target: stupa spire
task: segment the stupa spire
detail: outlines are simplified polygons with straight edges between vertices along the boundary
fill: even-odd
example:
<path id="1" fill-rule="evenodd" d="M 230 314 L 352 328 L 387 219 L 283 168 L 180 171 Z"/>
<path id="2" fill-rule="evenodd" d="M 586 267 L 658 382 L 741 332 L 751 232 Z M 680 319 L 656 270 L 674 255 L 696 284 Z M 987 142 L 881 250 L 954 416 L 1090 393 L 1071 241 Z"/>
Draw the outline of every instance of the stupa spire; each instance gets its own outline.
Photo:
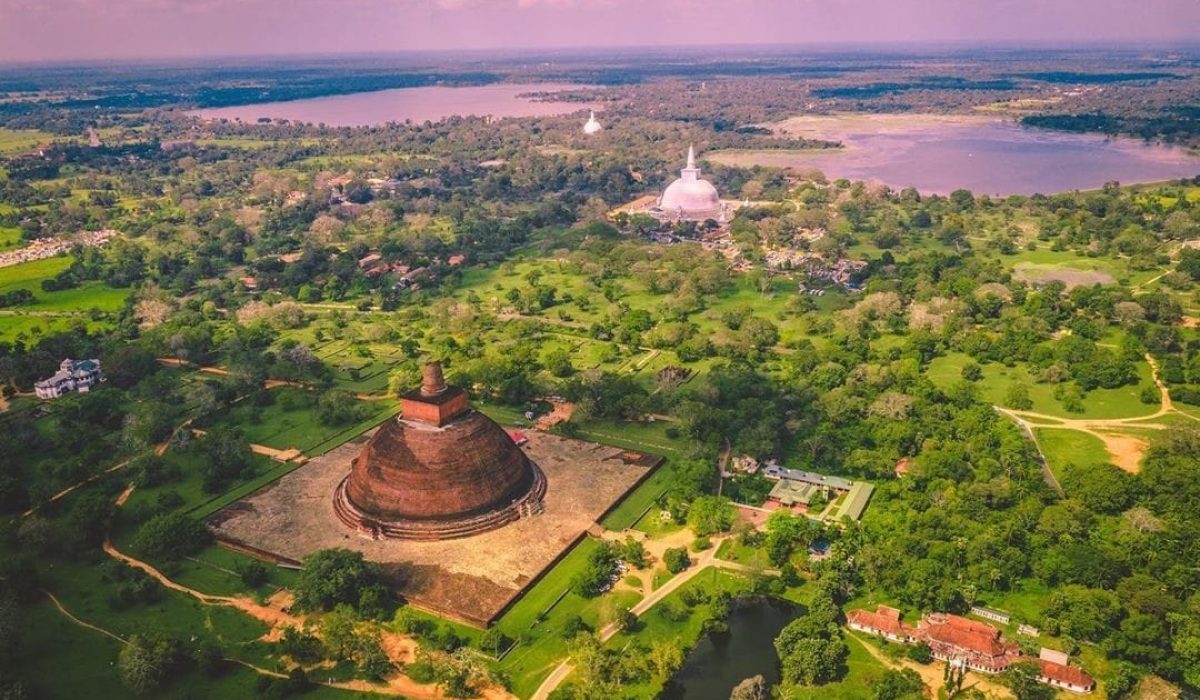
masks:
<path id="1" fill-rule="evenodd" d="M 440 362 L 436 361 L 432 361 L 425 364 L 423 371 L 423 379 L 420 391 L 421 395 L 429 397 L 440 395 L 445 392 L 447 388 Z"/>
<path id="2" fill-rule="evenodd" d="M 693 145 L 689 145 L 689 148 L 686 167 L 689 169 L 696 169 L 695 158 L 695 153 Z"/>

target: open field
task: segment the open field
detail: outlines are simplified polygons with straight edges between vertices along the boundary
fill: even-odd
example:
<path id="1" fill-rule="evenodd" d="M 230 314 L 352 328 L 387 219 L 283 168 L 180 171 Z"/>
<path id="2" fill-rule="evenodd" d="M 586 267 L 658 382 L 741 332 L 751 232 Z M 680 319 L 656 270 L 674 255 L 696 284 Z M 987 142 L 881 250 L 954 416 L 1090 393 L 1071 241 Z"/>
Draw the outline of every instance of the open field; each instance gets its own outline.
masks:
<path id="1" fill-rule="evenodd" d="M 1006 395 L 1011 385 L 1023 382 L 1028 388 L 1029 396 L 1033 404 L 1031 411 L 1066 418 L 1082 418 L 1097 419 L 1130 418 L 1155 413 L 1157 406 L 1140 403 L 1139 393 L 1141 388 L 1152 383 L 1151 370 L 1144 361 L 1138 364 L 1140 379 L 1138 384 L 1125 386 L 1115 389 L 1096 389 L 1087 393 L 1083 399 L 1084 411 L 1078 414 L 1067 411 L 1061 402 L 1053 396 L 1053 385 L 1038 382 L 1022 363 L 1018 363 L 1012 368 L 992 362 L 981 366 L 983 377 L 975 385 L 984 401 L 1006 407 Z M 971 360 L 966 354 L 951 353 L 945 356 L 936 358 L 929 364 L 927 375 L 935 384 L 944 389 L 961 380 L 961 369 Z"/>
<path id="2" fill-rule="evenodd" d="M 16 129 L 0 128 L 0 155 L 7 156 L 31 151 L 40 144 L 63 139 L 50 133 L 31 129 Z"/>

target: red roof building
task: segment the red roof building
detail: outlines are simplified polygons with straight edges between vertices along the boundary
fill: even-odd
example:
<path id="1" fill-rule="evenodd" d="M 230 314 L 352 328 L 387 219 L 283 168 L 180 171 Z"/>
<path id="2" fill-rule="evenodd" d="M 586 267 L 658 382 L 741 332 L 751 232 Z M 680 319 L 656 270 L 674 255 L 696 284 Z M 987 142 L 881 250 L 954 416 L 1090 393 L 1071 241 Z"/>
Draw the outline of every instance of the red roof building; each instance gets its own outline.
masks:
<path id="1" fill-rule="evenodd" d="M 1018 646 L 1005 641 L 997 628 L 989 624 L 946 613 L 928 613 L 918 624 L 918 637 L 929 645 L 934 657 L 947 661 L 965 664 L 969 669 L 989 673 L 998 673 L 1007 669 L 1021 655 Z"/>
<path id="2" fill-rule="evenodd" d="M 847 623 L 850 628 L 864 633 L 882 637 L 896 642 L 907 643 L 914 641 L 914 637 L 916 630 L 902 621 L 900 610 L 879 604 L 875 612 L 860 609 L 850 611 L 847 616 Z"/>
<path id="3" fill-rule="evenodd" d="M 1040 669 L 1039 680 L 1051 686 L 1079 693 L 1089 693 L 1095 688 L 1095 680 L 1080 668 L 1069 665 L 1069 656 L 1064 653 L 1043 648 L 1038 661 Z"/>

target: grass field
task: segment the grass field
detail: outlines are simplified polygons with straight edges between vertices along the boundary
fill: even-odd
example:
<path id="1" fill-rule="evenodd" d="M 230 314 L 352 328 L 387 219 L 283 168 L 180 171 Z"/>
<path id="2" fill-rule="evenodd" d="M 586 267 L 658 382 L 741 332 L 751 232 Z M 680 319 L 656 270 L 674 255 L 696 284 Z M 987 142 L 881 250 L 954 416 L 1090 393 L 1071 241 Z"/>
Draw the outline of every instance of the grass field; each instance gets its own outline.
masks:
<path id="1" fill-rule="evenodd" d="M 61 138 L 50 133 L 36 130 L 0 128 L 0 155 L 12 155 L 32 151 L 37 145 L 55 140 L 61 140 Z"/>
<path id="2" fill-rule="evenodd" d="M 628 495 L 610 512 L 599 523 L 607 529 L 616 531 L 632 528 L 667 490 L 672 478 L 670 462 L 660 467 L 632 492 Z"/>
<path id="3" fill-rule="evenodd" d="M 983 378 L 975 383 L 983 400 L 1006 407 L 1006 395 L 1011 385 L 1020 382 L 1028 387 L 1033 406 L 1032 411 L 1065 418 L 1089 418 L 1100 419 L 1136 417 L 1153 413 L 1158 407 L 1141 403 L 1139 397 L 1140 388 L 1152 383 L 1150 367 L 1144 362 L 1138 362 L 1139 383 L 1114 389 L 1097 389 L 1087 393 L 1083 399 L 1084 413 L 1072 414 L 1053 395 L 1054 385 L 1036 382 L 1036 377 L 1030 374 L 1025 365 L 1020 363 L 1011 368 L 995 363 L 982 365 Z M 960 380 L 962 368 L 972 359 L 961 353 L 951 353 L 934 359 L 927 368 L 927 377 L 944 390 Z"/>
<path id="4" fill-rule="evenodd" d="M 1108 463 L 1107 454 L 1103 441 L 1093 435 L 1075 430 L 1055 429 L 1035 429 L 1035 436 L 1049 467 L 1056 477 L 1062 479 L 1063 469 L 1069 464 L 1081 466 L 1097 463 Z"/>

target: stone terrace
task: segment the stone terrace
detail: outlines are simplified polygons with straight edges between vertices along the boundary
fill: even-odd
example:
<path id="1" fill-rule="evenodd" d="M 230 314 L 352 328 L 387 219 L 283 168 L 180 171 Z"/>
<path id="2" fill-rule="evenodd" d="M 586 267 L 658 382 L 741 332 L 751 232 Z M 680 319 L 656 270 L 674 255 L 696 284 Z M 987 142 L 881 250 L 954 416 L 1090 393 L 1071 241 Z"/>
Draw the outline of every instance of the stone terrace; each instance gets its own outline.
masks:
<path id="1" fill-rule="evenodd" d="M 209 524 L 220 541 L 278 559 L 299 560 L 317 549 L 342 546 L 362 552 L 367 559 L 381 564 L 403 596 L 414 605 L 475 626 L 484 626 L 496 617 L 585 533 L 590 526 L 659 464 L 660 458 L 607 446 L 526 430 L 529 441 L 521 448 L 544 471 L 548 484 L 544 512 L 490 532 L 461 539 L 431 542 L 367 539 L 343 525 L 333 511 L 333 494 L 349 469 L 370 432 L 306 464 L 272 484 L 210 517 Z"/>

